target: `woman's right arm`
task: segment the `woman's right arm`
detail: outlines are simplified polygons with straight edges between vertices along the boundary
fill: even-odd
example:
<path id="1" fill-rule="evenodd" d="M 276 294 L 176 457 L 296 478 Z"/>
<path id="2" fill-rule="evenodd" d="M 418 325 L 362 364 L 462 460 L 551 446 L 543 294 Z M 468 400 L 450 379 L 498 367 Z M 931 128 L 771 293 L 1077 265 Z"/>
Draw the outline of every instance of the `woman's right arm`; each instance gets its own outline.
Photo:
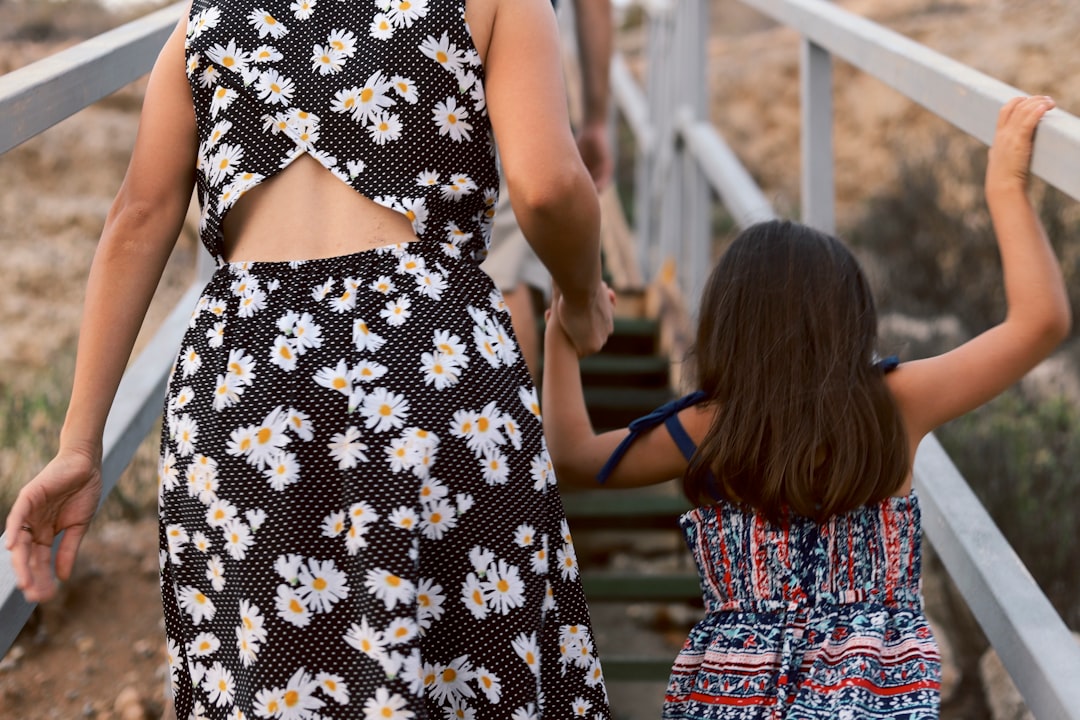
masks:
<path id="1" fill-rule="evenodd" d="M 1002 261 L 1007 309 L 1004 321 L 954 350 L 932 358 L 906 363 L 888 377 L 889 386 L 898 402 L 913 449 L 927 432 L 997 396 L 1050 354 L 1068 334 L 1072 315 L 1060 267 L 1027 193 L 1034 134 L 1040 118 L 1055 105 L 1048 97 L 1035 96 L 1012 100 L 1000 110 L 994 141 L 990 150 L 985 186 L 987 201 Z"/>
<path id="2" fill-rule="evenodd" d="M 50 561 L 53 539 L 64 531 L 56 559 L 56 574 L 62 581 L 70 575 L 76 553 L 101 496 L 102 435 L 111 404 L 158 281 L 182 227 L 194 185 L 197 134 L 190 91 L 185 74 L 185 14 L 160 52 L 148 84 L 133 152 L 123 183 L 110 209 L 94 258 L 87 284 L 72 393 L 56 457 L 22 489 L 6 521 L 6 537 L 18 583 L 29 602 L 51 598 L 56 588 Z"/>
<path id="3" fill-rule="evenodd" d="M 485 58 L 487 104 L 514 212 L 524 234 L 562 292 L 563 300 L 557 310 L 580 356 L 599 350 L 612 330 L 612 307 L 600 273 L 599 205 L 594 184 L 580 156 L 569 122 L 556 19 L 549 0 L 493 0 L 494 11 Z"/>

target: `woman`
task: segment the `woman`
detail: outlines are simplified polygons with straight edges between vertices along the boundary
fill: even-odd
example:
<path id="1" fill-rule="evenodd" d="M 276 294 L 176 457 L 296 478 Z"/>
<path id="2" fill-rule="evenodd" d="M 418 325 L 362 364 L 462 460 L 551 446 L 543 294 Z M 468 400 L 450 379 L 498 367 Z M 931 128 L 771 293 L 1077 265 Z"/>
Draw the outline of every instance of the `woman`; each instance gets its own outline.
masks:
<path id="1" fill-rule="evenodd" d="M 201 238 L 219 264 L 192 317 L 166 393 L 160 472 L 160 565 L 172 677 L 178 717 L 239 718 L 607 717 L 606 697 L 569 537 L 542 436 L 536 399 L 498 294 L 480 270 L 497 190 L 492 137 L 496 137 L 518 220 L 565 297 L 561 321 L 581 354 L 597 351 L 611 330 L 611 297 L 599 278 L 597 198 L 568 128 L 553 14 L 546 0 L 394 0 L 369 4 L 306 0 L 195 0 L 154 65 L 129 171 L 109 215 L 90 274 L 73 391 L 58 454 L 22 491 L 8 519 L 8 541 L 20 586 L 31 602 L 54 594 L 49 547 L 62 530 L 55 571 L 65 580 L 100 495 L 101 438 L 106 415 L 150 298 L 179 231 L 194 186 L 202 209 Z"/>

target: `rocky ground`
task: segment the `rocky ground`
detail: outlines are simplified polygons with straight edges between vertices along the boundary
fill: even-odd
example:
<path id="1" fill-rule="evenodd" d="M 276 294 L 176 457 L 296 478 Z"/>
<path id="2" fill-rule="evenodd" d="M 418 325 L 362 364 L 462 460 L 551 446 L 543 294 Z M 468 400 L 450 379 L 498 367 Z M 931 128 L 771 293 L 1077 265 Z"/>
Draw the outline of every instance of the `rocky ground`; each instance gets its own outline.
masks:
<path id="1" fill-rule="evenodd" d="M 123 499 L 115 501 L 87 539 L 75 576 L 59 598 L 43 606 L 0 666 L 0 717 L 24 720 L 86 718 L 126 720 L 157 717 L 162 707 L 164 664 L 156 572 L 156 531 L 147 509 L 153 505 L 152 446 L 141 451 L 140 469 L 125 481 Z M 74 343 L 85 274 L 109 201 L 119 184 L 135 130 L 142 87 L 138 83 L 0 158 L 0 245 L 5 249 L 0 271 L 0 314 L 6 321 L 0 347 L 0 388 L 9 394 L 41 377 Z M 1080 55 L 1072 51 L 1080 25 L 1080 6 L 1072 0 L 843 0 L 840 4 L 879 21 L 935 49 L 1026 90 L 1053 94 L 1066 110 L 1080 112 Z M 716 0 L 709 71 L 715 121 L 782 212 L 797 206 L 798 111 L 797 38 L 730 0 Z M 935 152 L 934 138 L 950 132 L 942 123 L 878 82 L 838 62 L 836 72 L 837 173 L 841 223 L 855 221 L 864 199 L 896 182 L 897 156 Z M 81 14 L 0 0 L 0 74 L 50 53 L 111 22 L 99 11 L 77 5 Z M 957 636 L 947 682 L 946 718 L 983 718 L 989 714 L 978 669 L 982 649 L 977 631 L 939 573 L 929 573 L 927 584 L 928 607 Z M 637 606 L 629 610 L 597 609 L 627 635 L 639 635 L 651 651 L 676 653 L 687 610 L 663 606 Z M 148 327 L 173 303 L 188 281 L 195 247 L 190 230 L 181 241 Z M 646 688 L 646 697 L 613 686 L 624 719 L 656 717 L 661 688 Z M 12 483 L 30 471 L 16 459 L 0 453 L 0 477 Z M 676 553 L 667 562 L 677 565 L 686 561 Z"/>

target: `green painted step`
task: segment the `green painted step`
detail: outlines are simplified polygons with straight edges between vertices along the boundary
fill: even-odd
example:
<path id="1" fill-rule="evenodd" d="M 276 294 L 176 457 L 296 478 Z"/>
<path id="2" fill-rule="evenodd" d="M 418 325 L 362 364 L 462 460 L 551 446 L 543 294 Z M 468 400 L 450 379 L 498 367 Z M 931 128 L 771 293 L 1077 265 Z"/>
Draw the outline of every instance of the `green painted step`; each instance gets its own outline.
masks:
<path id="1" fill-rule="evenodd" d="M 602 352 L 609 355 L 656 355 L 659 351 L 659 326 L 656 320 L 644 318 L 616 318 L 614 324 L 614 332 L 605 345 Z"/>
<path id="2" fill-rule="evenodd" d="M 610 387 L 619 386 L 654 389 L 668 387 L 670 378 L 670 363 L 666 358 L 655 355 L 617 355 L 602 353 L 584 358 L 580 364 L 583 384 L 587 387 Z"/>
<path id="3" fill-rule="evenodd" d="M 676 653 L 672 653 L 671 658 L 657 658 L 618 656 L 601 654 L 601 660 L 605 681 L 610 682 L 666 682 L 669 678 Z"/>
<path id="4" fill-rule="evenodd" d="M 582 573 L 582 581 L 586 597 L 589 602 L 668 602 L 697 601 L 702 597 L 699 577 L 695 574 L 638 575 L 607 573 L 598 571 Z"/>
<path id="5" fill-rule="evenodd" d="M 674 395 L 669 387 L 639 388 L 586 386 L 584 391 L 585 399 L 591 421 L 598 431 L 626 426 L 635 419 L 672 399 Z"/>
<path id="6" fill-rule="evenodd" d="M 562 492 L 567 515 L 573 530 L 614 529 L 642 529 L 646 528 L 678 530 L 677 517 L 692 507 L 682 495 L 660 494 L 651 489 L 610 491 L 606 490 L 577 491 L 568 489 Z"/>

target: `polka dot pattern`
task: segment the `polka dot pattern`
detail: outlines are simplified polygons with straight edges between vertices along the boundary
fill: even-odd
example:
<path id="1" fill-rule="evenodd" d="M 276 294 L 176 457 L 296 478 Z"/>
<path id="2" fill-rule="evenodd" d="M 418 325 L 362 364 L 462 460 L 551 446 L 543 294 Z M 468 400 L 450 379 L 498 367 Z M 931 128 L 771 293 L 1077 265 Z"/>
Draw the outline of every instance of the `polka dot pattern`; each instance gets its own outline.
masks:
<path id="1" fill-rule="evenodd" d="M 196 307 L 169 382 L 159 471 L 162 586 L 171 666 L 179 718 L 535 718 L 608 718 L 605 689 L 580 582 L 576 557 L 543 438 L 537 396 L 516 346 L 502 297 L 472 260 L 450 257 L 440 245 L 420 241 L 336 258 L 287 263 L 233 263 L 217 270 Z"/>
<path id="2" fill-rule="evenodd" d="M 498 177 L 484 91 L 484 69 L 465 22 L 463 0 L 377 0 L 373 3 L 339 0 L 194 0 L 187 28 L 187 72 L 195 103 L 199 143 L 196 181 L 201 209 L 200 235 L 209 252 L 222 259 L 222 219 L 243 194 L 306 153 L 360 193 L 407 216 L 419 238 L 452 245 L 457 251 L 481 261 L 485 255 L 498 192 Z"/>
<path id="3" fill-rule="evenodd" d="M 194 0 L 188 26 L 187 58 L 200 139 L 197 174 L 203 241 L 219 265 L 195 308 L 167 387 L 159 469 L 160 563 L 172 684 L 179 718 L 325 720 L 353 718 L 515 720 L 610 716 L 570 535 L 543 438 L 536 390 L 519 355 L 502 297 L 478 266 L 486 247 L 498 184 L 483 96 L 483 70 L 464 22 L 464 0 L 273 0 L 268 3 Z M 221 251 L 221 222 L 238 197 L 306 152 L 359 192 L 410 217 L 417 241 L 334 258 L 280 263 L 225 263 Z"/>

